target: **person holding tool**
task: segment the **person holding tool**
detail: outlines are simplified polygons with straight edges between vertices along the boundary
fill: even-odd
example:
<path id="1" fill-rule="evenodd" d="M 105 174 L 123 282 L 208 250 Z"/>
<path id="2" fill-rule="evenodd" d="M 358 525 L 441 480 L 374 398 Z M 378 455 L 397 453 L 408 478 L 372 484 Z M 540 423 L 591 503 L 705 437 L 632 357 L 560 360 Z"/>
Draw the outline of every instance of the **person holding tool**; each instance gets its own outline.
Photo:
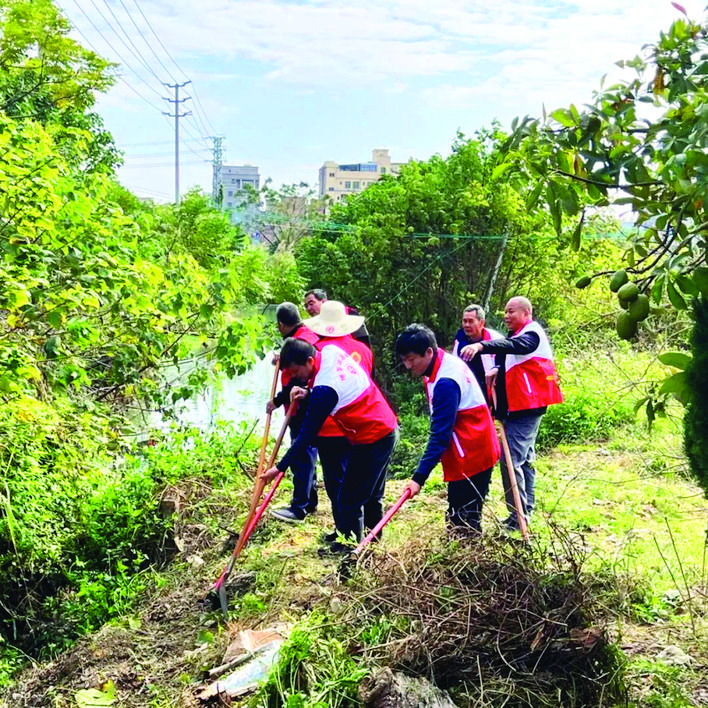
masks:
<path id="1" fill-rule="evenodd" d="M 430 434 L 426 448 L 407 487 L 413 497 L 417 494 L 438 462 L 442 462 L 444 479 L 448 487 L 448 509 L 447 520 L 451 527 L 476 532 L 481 531 L 481 517 L 483 505 L 490 484 L 492 469 L 500 456 L 499 444 L 490 412 L 477 380 L 463 361 L 438 347 L 434 333 L 426 326 L 412 323 L 398 335 L 394 349 L 406 368 L 416 377 L 422 376 L 431 411 Z"/>
<path id="2" fill-rule="evenodd" d="M 275 508 L 269 513 L 277 520 L 296 523 L 304 520 L 307 515 L 316 511 L 318 503 L 316 472 L 317 451 L 313 445 L 302 447 L 293 458 L 290 466 L 293 476 L 293 494 L 289 507 Z M 283 302 L 276 308 L 276 325 L 283 338 L 293 337 L 312 343 L 319 341 L 319 336 L 303 323 L 297 306 L 290 302 Z M 277 408 L 290 403 L 290 392 L 295 383 L 303 383 L 292 380 L 292 374 L 281 367 L 281 391 L 266 404 L 266 412 L 270 413 Z M 290 420 L 289 426 L 291 441 L 296 439 L 301 427 L 305 414 L 305 406 L 299 406 Z"/>
<path id="3" fill-rule="evenodd" d="M 306 325 L 322 338 L 315 345 L 318 349 L 328 344 L 334 344 L 342 349 L 348 354 L 373 378 L 373 354 L 370 348 L 360 341 L 355 339 L 351 335 L 360 328 L 359 320 L 364 318 L 349 316 L 345 305 L 337 301 L 327 300 L 322 303 L 319 314 L 307 320 Z M 337 539 L 338 514 L 337 499 L 351 451 L 351 444 L 335 421 L 330 416 L 325 422 L 319 432 L 315 443 L 321 464 L 325 489 L 330 500 L 335 526 L 334 531 L 324 533 L 322 539 L 326 543 L 331 543 Z M 378 510 L 381 500 L 374 499 L 364 507 L 364 528 L 373 528 L 378 518 L 373 523 L 369 517 L 369 505 L 373 510 L 374 517 L 378 517 Z"/>
<path id="4" fill-rule="evenodd" d="M 377 523 L 384 516 L 381 504 L 389 461 L 398 437 L 397 418 L 381 392 L 361 365 L 348 353 L 334 344 L 325 344 L 319 351 L 311 344 L 300 339 L 290 338 L 285 341 L 280 354 L 281 366 L 301 381 L 306 381 L 309 388 L 293 387 L 290 400 L 308 399 L 308 407 L 300 432 L 288 451 L 277 465 L 262 473 L 261 478 L 266 481 L 276 478 L 280 472 L 288 469 L 299 452 L 312 443 L 329 415 L 335 420 L 352 446 L 336 500 L 337 512 L 337 531 L 345 537 L 355 541 L 361 540 L 364 523 L 364 510 L 366 506 L 369 523 Z M 329 549 L 335 553 L 349 553 L 351 548 L 335 540 Z"/>
<path id="5" fill-rule="evenodd" d="M 535 443 L 541 420 L 549 405 L 564 402 L 549 340 L 543 328 L 534 320 L 531 302 L 526 297 L 512 297 L 505 306 L 504 321 L 510 333 L 508 338 L 477 342 L 463 347 L 460 352 L 461 358 L 467 361 L 480 354 L 496 354 L 495 367 L 489 371 L 487 378 L 490 389 L 495 395 L 494 416 L 503 423 L 509 445 L 511 458 L 526 523 L 535 506 Z M 506 503 L 509 515 L 503 524 L 510 530 L 519 530 L 521 526 L 514 503 L 506 461 L 502 457 L 501 468 L 504 482 Z"/>

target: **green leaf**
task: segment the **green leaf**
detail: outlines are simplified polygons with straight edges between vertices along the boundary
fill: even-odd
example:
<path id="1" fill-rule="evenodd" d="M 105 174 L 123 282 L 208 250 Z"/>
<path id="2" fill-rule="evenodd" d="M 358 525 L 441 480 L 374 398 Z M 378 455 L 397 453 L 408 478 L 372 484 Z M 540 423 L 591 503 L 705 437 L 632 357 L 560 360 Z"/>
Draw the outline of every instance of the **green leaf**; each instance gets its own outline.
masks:
<path id="1" fill-rule="evenodd" d="M 526 199 L 526 210 L 532 210 L 538 202 L 538 199 L 545 183 L 540 178 L 532 190 L 528 195 Z"/>
<path id="2" fill-rule="evenodd" d="M 513 166 L 510 162 L 503 162 L 496 166 L 492 172 L 491 181 L 496 181 L 506 172 Z"/>
<path id="3" fill-rule="evenodd" d="M 115 701 L 113 697 L 97 689 L 84 689 L 77 692 L 75 695 L 76 702 L 80 708 L 103 708 L 115 706 Z"/>
<path id="4" fill-rule="evenodd" d="M 679 310 L 683 310 L 687 309 L 687 305 L 683 297 L 678 290 L 671 279 L 667 279 L 667 293 L 669 300 L 675 309 Z"/>
<path id="5" fill-rule="evenodd" d="M 581 237 L 585 214 L 584 210 L 573 232 L 571 240 L 571 248 L 576 251 L 580 250 L 581 241 Z"/>
<path id="6" fill-rule="evenodd" d="M 671 394 L 675 396 L 680 402 L 684 403 L 688 400 L 689 390 L 686 376 L 684 371 L 680 371 L 665 379 L 662 384 L 659 390 L 659 395 L 666 395 Z"/>
<path id="7" fill-rule="evenodd" d="M 658 358 L 661 363 L 668 366 L 682 370 L 682 371 L 686 369 L 692 360 L 690 355 L 680 352 L 664 352 L 659 354 Z"/>
<path id="8" fill-rule="evenodd" d="M 676 276 L 676 282 L 681 291 L 687 295 L 694 296 L 698 294 L 698 288 L 694 280 L 691 276 L 682 273 Z"/>
<path id="9" fill-rule="evenodd" d="M 708 268 L 704 267 L 699 267 L 694 270 L 692 274 L 693 279 L 696 286 L 701 293 L 704 297 L 708 297 Z"/>

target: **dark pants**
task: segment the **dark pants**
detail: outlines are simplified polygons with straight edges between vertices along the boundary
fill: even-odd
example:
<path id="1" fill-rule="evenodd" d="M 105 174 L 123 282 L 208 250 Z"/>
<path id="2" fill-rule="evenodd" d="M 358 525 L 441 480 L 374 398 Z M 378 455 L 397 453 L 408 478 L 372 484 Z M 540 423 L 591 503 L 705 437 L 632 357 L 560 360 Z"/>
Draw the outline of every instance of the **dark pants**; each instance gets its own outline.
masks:
<path id="1" fill-rule="evenodd" d="M 339 492 L 352 449 L 351 444 L 345 436 L 317 437 L 316 444 L 322 470 L 325 489 L 331 502 L 332 510 L 335 526 L 340 529 L 341 523 L 338 512 L 337 501 Z"/>
<path id="2" fill-rule="evenodd" d="M 483 504 L 489 489 L 492 472 L 492 467 L 471 477 L 448 483 L 448 511 L 447 520 L 450 525 L 456 527 L 467 527 L 477 531 L 481 530 L 481 519 Z"/>
<path id="3" fill-rule="evenodd" d="M 357 541 L 361 540 L 363 527 L 373 528 L 383 517 L 382 501 L 385 489 L 386 474 L 392 453 L 398 440 L 398 430 L 396 429 L 377 442 L 359 445 L 352 445 L 351 451 L 337 496 L 335 518 L 339 518 L 338 531 L 344 535 Z"/>
<path id="4" fill-rule="evenodd" d="M 316 473 L 316 466 L 317 452 L 316 448 L 308 446 L 301 454 L 292 459 L 290 467 L 293 477 L 293 494 L 290 506 L 292 511 L 303 518 L 309 513 L 313 513 L 317 509 L 318 499 Z M 291 441 L 298 435 L 291 429 Z"/>
<path id="5" fill-rule="evenodd" d="M 509 446 L 522 507 L 527 518 L 531 515 L 535 505 L 535 479 L 536 471 L 532 464 L 535 459 L 535 442 L 543 415 L 535 413 L 505 420 L 503 422 Z M 516 519 L 517 515 L 509 479 L 505 457 L 502 455 L 500 464 L 505 492 L 506 504 L 512 520 Z"/>

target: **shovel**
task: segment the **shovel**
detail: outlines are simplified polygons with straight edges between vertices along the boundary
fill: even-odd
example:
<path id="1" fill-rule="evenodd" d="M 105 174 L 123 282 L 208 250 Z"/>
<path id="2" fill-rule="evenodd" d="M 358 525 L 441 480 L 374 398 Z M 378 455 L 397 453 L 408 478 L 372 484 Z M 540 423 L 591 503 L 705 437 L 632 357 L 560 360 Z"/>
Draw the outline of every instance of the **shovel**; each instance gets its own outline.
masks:
<path id="1" fill-rule="evenodd" d="M 508 474 L 509 482 L 522 538 L 525 542 L 529 540 L 529 535 L 526 521 L 526 517 L 523 510 L 516 477 L 516 472 L 512 460 L 508 441 L 503 423 L 498 420 L 500 436 Z M 496 392 L 492 388 L 492 398 L 495 410 L 497 406 L 496 397 Z"/>
<path id="2" fill-rule="evenodd" d="M 351 576 L 352 569 L 357 563 L 360 556 L 364 549 L 379 533 L 410 497 L 412 493 L 410 489 L 406 488 L 394 505 L 386 512 L 382 518 L 376 525 L 348 556 L 341 561 L 339 568 L 339 575 L 341 579 L 346 580 Z"/>
<path id="3" fill-rule="evenodd" d="M 262 463 L 259 463 L 258 475 L 256 479 L 250 509 L 228 564 L 216 582 L 213 589 L 218 593 L 223 616 L 228 617 L 228 600 L 226 592 L 226 583 L 237 559 L 275 492 L 285 473 L 281 472 L 275 480 L 261 507 L 257 506 L 265 487 L 266 482 L 259 477 L 263 469 Z M 292 403 L 288 410 L 268 461 L 268 468 L 273 465 L 296 405 L 296 403 Z"/>

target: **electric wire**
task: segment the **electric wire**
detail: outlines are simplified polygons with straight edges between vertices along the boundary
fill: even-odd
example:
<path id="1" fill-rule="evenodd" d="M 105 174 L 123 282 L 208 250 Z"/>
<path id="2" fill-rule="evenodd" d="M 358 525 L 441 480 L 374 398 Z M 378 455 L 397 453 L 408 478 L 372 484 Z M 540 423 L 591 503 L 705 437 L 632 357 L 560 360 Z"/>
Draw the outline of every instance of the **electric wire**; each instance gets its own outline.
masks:
<path id="1" fill-rule="evenodd" d="M 128 63 L 105 36 L 81 6 L 77 0 L 73 0 L 75 5 L 97 33 L 118 58 L 121 64 L 135 74 L 135 76 L 151 90 L 161 98 L 162 98 L 160 92 L 151 85 Z M 97 54 L 101 54 L 90 42 L 88 42 Z M 77 26 L 77 30 L 85 40 L 87 38 L 79 31 Z"/>
<path id="2" fill-rule="evenodd" d="M 122 38 L 101 11 L 94 0 L 90 0 L 93 6 L 107 25 L 126 48 L 148 72 L 153 75 L 158 82 L 162 83 L 162 79 L 158 76 L 139 50 L 136 46 L 107 1 L 103 0 L 104 5 L 106 6 L 118 27 L 126 38 L 128 43 Z"/>
<path id="3" fill-rule="evenodd" d="M 137 0 L 133 0 L 136 7 L 155 38 L 179 73 L 186 78 L 188 78 L 187 74 L 178 64 L 160 38 L 140 6 Z M 203 126 L 200 132 L 206 137 L 217 134 L 204 109 L 195 86 L 192 86 L 195 99 L 196 112 L 200 112 L 203 116 L 204 120 L 202 120 Z M 175 84 L 177 80 L 162 62 L 150 44 L 141 33 L 143 39 L 151 50 L 162 67 L 172 78 Z M 130 15 L 123 1 L 119 0 L 127 13 L 130 17 Z M 138 28 L 134 21 L 133 24 Z M 203 124 L 206 120 L 206 125 Z"/>
<path id="4" fill-rule="evenodd" d="M 124 77 L 118 75 L 117 79 L 124 84 L 142 100 L 158 112 L 162 112 L 162 108 L 157 106 L 139 92 L 134 86 L 127 82 Z M 74 28 L 91 49 L 97 54 L 101 54 L 91 41 L 88 38 L 75 24 Z"/>
<path id="5" fill-rule="evenodd" d="M 124 164 L 121 168 L 121 170 L 130 169 L 157 168 L 155 167 L 174 167 L 174 162 L 155 162 L 157 163 Z M 185 161 L 180 161 L 180 166 L 191 165 L 202 165 L 209 162 L 209 160 L 199 159 L 201 160 Z"/>
<path id="6" fill-rule="evenodd" d="M 134 3 L 140 14 L 155 38 L 172 62 L 177 68 L 179 72 L 186 78 L 188 78 L 185 72 L 176 63 L 163 43 L 153 28 L 151 24 L 139 5 L 138 0 L 134 0 Z M 152 52 L 155 57 L 162 67 L 172 79 L 174 84 L 179 82 L 177 80 L 169 69 L 165 66 L 160 58 L 146 39 L 144 35 L 133 20 L 128 9 L 122 0 L 119 0 L 125 11 L 128 16 L 131 17 L 131 20 L 145 42 Z"/>

